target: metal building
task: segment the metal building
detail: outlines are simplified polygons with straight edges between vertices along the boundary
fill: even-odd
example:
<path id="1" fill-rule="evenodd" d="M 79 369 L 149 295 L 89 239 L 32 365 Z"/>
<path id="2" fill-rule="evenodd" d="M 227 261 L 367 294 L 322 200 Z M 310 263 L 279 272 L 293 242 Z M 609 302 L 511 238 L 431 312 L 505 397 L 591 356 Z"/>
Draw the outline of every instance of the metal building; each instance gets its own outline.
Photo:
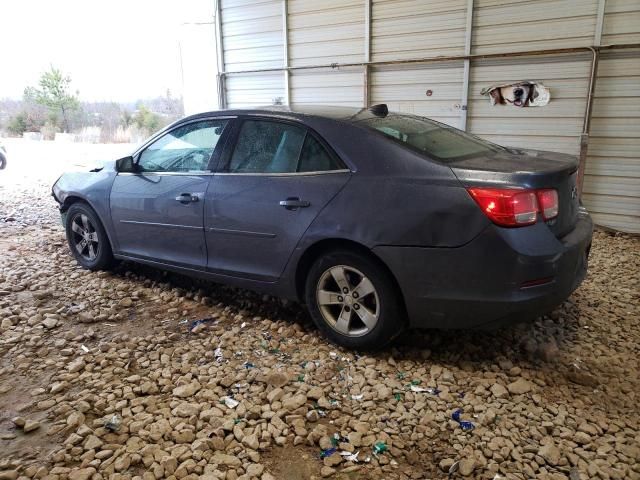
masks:
<path id="1" fill-rule="evenodd" d="M 278 103 L 319 103 L 358 106 L 385 102 L 392 109 L 425 115 L 505 145 L 560 151 L 581 156 L 581 164 L 585 165 L 583 199 L 597 224 L 626 232 L 640 233 L 640 0 L 246 0 L 218 0 L 216 11 L 219 105 L 230 108 Z M 486 86 L 523 80 L 541 81 L 551 90 L 551 101 L 546 107 L 528 108 L 494 106 L 479 92 Z"/>

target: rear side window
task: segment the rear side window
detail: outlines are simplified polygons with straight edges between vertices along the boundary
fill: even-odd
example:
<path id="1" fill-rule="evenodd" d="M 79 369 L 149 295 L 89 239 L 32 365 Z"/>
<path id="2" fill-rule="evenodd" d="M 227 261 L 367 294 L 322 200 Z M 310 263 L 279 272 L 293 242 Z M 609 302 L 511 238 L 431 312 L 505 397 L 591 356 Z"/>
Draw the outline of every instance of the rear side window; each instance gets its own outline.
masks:
<path id="1" fill-rule="evenodd" d="M 336 158 L 328 153 L 321 143 L 303 127 L 275 121 L 257 120 L 246 120 L 242 124 L 236 144 L 227 169 L 227 173 L 286 173 L 327 171 L 340 169 L 341 166 Z"/>
<path id="2" fill-rule="evenodd" d="M 299 158 L 303 145 L 306 133 L 305 129 L 294 125 L 275 122 L 244 120 L 231 160 L 228 171 L 234 173 L 283 173 L 296 172 Z"/>
<path id="3" fill-rule="evenodd" d="M 356 122 L 382 133 L 395 141 L 405 144 L 413 149 L 444 162 L 490 153 L 502 150 L 499 146 L 491 143 L 452 127 L 422 117 L 406 115 L 391 114 L 385 117 L 369 118 Z"/>
<path id="4" fill-rule="evenodd" d="M 298 168 L 298 172 L 310 172 L 336 170 L 341 168 L 336 159 L 330 155 L 320 142 L 311 135 L 307 133 Z"/>

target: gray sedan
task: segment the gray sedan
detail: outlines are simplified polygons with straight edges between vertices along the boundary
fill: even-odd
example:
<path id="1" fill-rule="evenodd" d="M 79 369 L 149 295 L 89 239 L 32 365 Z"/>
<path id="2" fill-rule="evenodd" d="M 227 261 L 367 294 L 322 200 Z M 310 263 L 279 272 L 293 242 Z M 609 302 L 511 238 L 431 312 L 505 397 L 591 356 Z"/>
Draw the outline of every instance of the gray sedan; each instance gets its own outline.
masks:
<path id="1" fill-rule="evenodd" d="M 214 111 L 182 119 L 157 134 L 131 155 L 87 173 L 64 174 L 53 186 L 53 196 L 59 202 L 71 252 L 83 267 L 93 270 L 108 268 L 114 259 L 124 259 L 302 301 L 321 331 L 334 342 L 353 348 L 377 348 L 385 345 L 407 327 L 434 328 L 485 327 L 534 318 L 563 302 L 585 277 L 593 226 L 576 193 L 576 159 L 567 155 L 504 148 L 423 117 L 389 112 L 384 104 L 365 109 L 317 107 Z"/>

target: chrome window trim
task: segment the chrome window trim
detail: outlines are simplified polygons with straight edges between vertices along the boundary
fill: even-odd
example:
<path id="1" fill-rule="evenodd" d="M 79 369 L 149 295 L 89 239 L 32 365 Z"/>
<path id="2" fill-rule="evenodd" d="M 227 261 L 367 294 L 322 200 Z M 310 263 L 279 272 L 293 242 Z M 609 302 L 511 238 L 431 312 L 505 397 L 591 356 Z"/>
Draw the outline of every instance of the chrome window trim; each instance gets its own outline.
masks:
<path id="1" fill-rule="evenodd" d="M 338 170 L 317 171 L 305 172 L 254 172 L 217 172 L 213 175 L 220 176 L 246 176 L 277 177 L 300 176 L 314 176 L 332 174 L 351 173 L 351 170 L 347 169 L 340 169 Z"/>
<path id="2" fill-rule="evenodd" d="M 117 175 L 130 176 L 150 176 L 154 175 L 161 176 L 213 176 L 214 172 L 206 170 L 208 171 L 177 172 L 155 172 L 151 171 L 145 172 L 118 172 Z"/>

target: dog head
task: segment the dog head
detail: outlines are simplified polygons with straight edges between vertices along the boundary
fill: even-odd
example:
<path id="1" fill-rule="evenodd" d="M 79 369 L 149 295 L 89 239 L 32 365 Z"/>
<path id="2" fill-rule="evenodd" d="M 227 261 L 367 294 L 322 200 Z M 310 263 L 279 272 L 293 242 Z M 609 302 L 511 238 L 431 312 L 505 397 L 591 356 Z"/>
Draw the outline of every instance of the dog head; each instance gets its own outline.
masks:
<path id="1" fill-rule="evenodd" d="M 532 86 L 528 84 L 517 84 L 515 85 L 511 85 L 499 88 L 500 95 L 504 101 L 517 107 L 522 107 L 526 106 L 531 98 Z"/>
<path id="2" fill-rule="evenodd" d="M 517 107 L 540 106 L 546 105 L 550 100 L 549 89 L 545 87 L 539 82 L 524 81 L 516 83 L 490 86 L 481 90 L 481 95 L 489 95 L 492 105 L 500 104 L 505 105 L 512 105 Z"/>

